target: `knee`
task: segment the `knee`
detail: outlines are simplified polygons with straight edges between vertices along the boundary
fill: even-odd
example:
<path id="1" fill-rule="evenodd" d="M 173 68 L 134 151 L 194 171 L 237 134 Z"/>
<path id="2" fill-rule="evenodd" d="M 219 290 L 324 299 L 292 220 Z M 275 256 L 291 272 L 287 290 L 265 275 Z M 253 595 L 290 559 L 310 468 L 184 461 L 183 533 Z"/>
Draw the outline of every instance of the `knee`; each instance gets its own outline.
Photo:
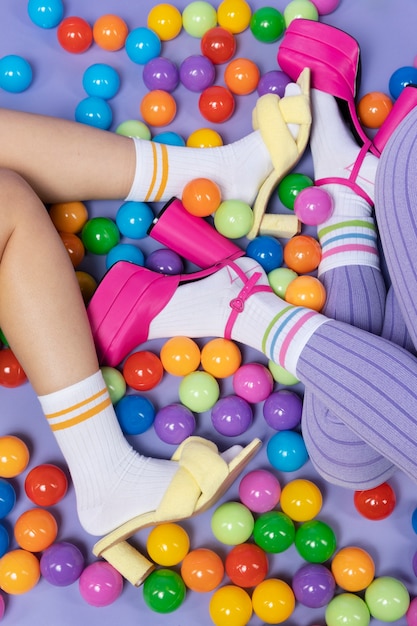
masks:
<path id="1" fill-rule="evenodd" d="M 30 221 L 31 217 L 35 218 L 39 213 L 39 209 L 44 210 L 44 206 L 30 186 L 20 174 L 12 170 L 5 168 L 0 168 L 0 214 L 1 232 L 3 236 L 14 229 L 21 219 Z"/>

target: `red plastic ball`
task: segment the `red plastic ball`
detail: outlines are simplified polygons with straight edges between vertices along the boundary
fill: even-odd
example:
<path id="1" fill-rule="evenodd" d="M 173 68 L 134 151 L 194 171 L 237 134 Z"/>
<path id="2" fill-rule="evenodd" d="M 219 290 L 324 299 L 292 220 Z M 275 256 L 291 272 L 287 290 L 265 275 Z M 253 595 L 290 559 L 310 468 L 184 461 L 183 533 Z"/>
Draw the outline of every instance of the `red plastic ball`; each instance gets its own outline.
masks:
<path id="1" fill-rule="evenodd" d="M 227 121 L 233 114 L 235 107 L 235 100 L 232 93 L 225 87 L 221 86 L 210 86 L 201 93 L 199 100 L 199 109 L 202 116 L 208 121 L 212 123 L 222 123 Z"/>
<path id="2" fill-rule="evenodd" d="M 25 480 L 24 486 L 27 497 L 35 504 L 42 507 L 52 506 L 59 502 L 66 494 L 68 486 L 68 481 L 64 472 L 58 467 L 52 464 L 42 464 L 32 469 L 28 474 Z"/>
<path id="3" fill-rule="evenodd" d="M 85 248 L 83 243 L 80 237 L 73 233 L 63 232 L 58 233 L 67 251 L 70 258 L 72 264 L 75 269 L 80 265 L 84 258 L 85 254 Z"/>
<path id="4" fill-rule="evenodd" d="M 378 486 L 367 490 L 355 491 L 354 496 L 354 505 L 358 512 L 364 517 L 370 520 L 382 520 L 389 516 L 393 511 L 396 505 L 396 496 L 394 490 L 388 483 L 384 482 Z"/>
<path id="5" fill-rule="evenodd" d="M 152 389 L 159 384 L 163 377 L 164 369 L 161 361 L 159 357 L 150 351 L 139 351 L 130 355 L 126 360 L 123 366 L 123 376 L 128 386 L 139 391 L 147 391 Z"/>
<path id="6" fill-rule="evenodd" d="M 200 46 L 202 54 L 211 60 L 213 64 L 221 64 L 230 60 L 233 56 L 236 50 L 236 40 L 233 34 L 227 29 L 220 27 L 215 27 L 208 30 L 202 37 Z"/>
<path id="7" fill-rule="evenodd" d="M 0 352 L 0 385 L 9 388 L 14 388 L 19 386 L 26 382 L 27 378 L 25 372 L 10 348 L 3 348 Z"/>
<path id="8" fill-rule="evenodd" d="M 76 54 L 82 53 L 89 49 L 93 41 L 93 29 L 87 21 L 80 17 L 74 16 L 69 16 L 71 17 L 64 18 L 57 28 L 57 35 L 58 41 L 62 48 L 68 52 Z"/>
<path id="9" fill-rule="evenodd" d="M 243 543 L 233 547 L 226 557 L 225 562 L 225 567 L 226 573 L 232 582 L 237 586 L 247 588 L 256 586 L 264 580 L 268 572 L 268 560 L 265 552 L 258 545 L 247 543 Z"/>

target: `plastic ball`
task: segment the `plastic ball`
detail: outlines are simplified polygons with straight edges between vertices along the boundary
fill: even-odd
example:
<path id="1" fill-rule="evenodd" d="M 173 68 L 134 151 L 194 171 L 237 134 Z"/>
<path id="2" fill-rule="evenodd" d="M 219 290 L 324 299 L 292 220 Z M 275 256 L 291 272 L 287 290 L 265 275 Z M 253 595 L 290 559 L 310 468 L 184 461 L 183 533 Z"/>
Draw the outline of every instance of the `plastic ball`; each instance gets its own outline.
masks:
<path id="1" fill-rule="evenodd" d="M 118 208 L 116 215 L 116 224 L 121 234 L 126 237 L 132 239 L 141 239 L 145 237 L 150 226 L 154 218 L 153 212 L 150 206 L 146 202 L 130 201 L 126 201 Z"/>
<path id="2" fill-rule="evenodd" d="M 185 141 L 181 135 L 172 131 L 165 131 L 157 134 L 153 136 L 152 141 L 158 143 L 167 145 L 180 146 L 185 146 Z"/>
<path id="3" fill-rule="evenodd" d="M 260 76 L 257 88 L 258 95 L 261 96 L 266 94 L 271 93 L 278 95 L 279 97 L 283 97 L 285 93 L 285 89 L 288 84 L 292 82 L 289 76 L 280 70 L 271 70 Z"/>
<path id="4" fill-rule="evenodd" d="M 319 15 L 326 15 L 336 10 L 340 4 L 341 0 L 313 0 L 313 3 L 316 7 L 318 11 Z"/>
<path id="5" fill-rule="evenodd" d="M 239 486 L 239 497 L 243 504 L 252 511 L 256 513 L 264 513 L 273 509 L 278 503 L 280 498 L 281 490 L 280 482 L 274 474 L 267 470 L 259 469 L 247 473 L 240 481 Z"/>
<path id="6" fill-rule="evenodd" d="M 4 519 L 13 509 L 15 505 L 16 501 L 16 492 L 12 484 L 7 480 L 0 478 L 0 519 Z"/>
<path id="7" fill-rule="evenodd" d="M 284 581 L 276 578 L 271 578 L 265 580 L 259 584 L 255 588 L 252 595 L 253 610 L 256 615 L 267 624 L 277 624 L 285 622 L 290 618 L 295 608 L 295 598 L 294 593 L 290 586 Z"/>
<path id="8" fill-rule="evenodd" d="M 298 394 L 289 390 L 283 389 L 272 393 L 265 401 L 263 408 L 263 415 L 266 422 L 270 427 L 278 431 L 287 430 L 291 430 L 297 427 L 301 422 L 303 404 L 302 400 Z"/>
<path id="9" fill-rule="evenodd" d="M 147 539 L 146 545 L 149 556 L 157 564 L 170 567 L 176 565 L 181 562 L 189 551 L 190 541 L 188 534 L 182 526 L 174 523 L 162 523 L 153 528 L 150 532 Z"/>
<path id="10" fill-rule="evenodd" d="M 40 571 L 43 577 L 51 584 L 55 586 L 62 587 L 70 585 L 79 579 L 84 568 L 85 560 L 81 551 L 77 546 L 69 542 L 56 542 L 48 547 L 42 554 L 40 560 Z"/>
<path id="11" fill-rule="evenodd" d="M 301 434 L 292 430 L 283 430 L 274 434 L 267 443 L 267 456 L 270 463 L 277 471 L 288 472 L 296 471 L 305 465 L 309 457 L 305 443 Z"/>
<path id="12" fill-rule="evenodd" d="M 306 274 L 312 272 L 317 269 L 321 259 L 322 252 L 320 244 L 316 239 L 308 235 L 296 235 L 287 242 L 284 247 L 284 260 L 289 269 L 291 269 L 299 274 Z"/>
<path id="13" fill-rule="evenodd" d="M 93 38 L 95 43 L 101 48 L 107 51 L 116 51 L 121 49 L 124 47 L 128 33 L 128 27 L 125 21 L 119 16 L 112 14 L 106 14 L 99 17 L 93 24 Z"/>
<path id="14" fill-rule="evenodd" d="M 335 580 L 330 570 L 322 564 L 307 564 L 298 569 L 294 575 L 292 581 L 292 587 L 297 601 L 309 608 L 319 608 L 327 605 L 334 596 L 336 584 Z"/>
<path id="15" fill-rule="evenodd" d="M 54 28 L 61 22 L 64 14 L 64 6 L 62 0 L 29 0 L 27 9 L 29 17 L 36 26 L 47 29 Z"/>
<path id="16" fill-rule="evenodd" d="M 146 257 L 145 264 L 147 268 L 160 273 L 173 275 L 174 274 L 182 274 L 184 267 L 183 259 L 175 252 L 167 248 L 162 248 L 153 251 Z"/>
<path id="17" fill-rule="evenodd" d="M 109 218 L 103 217 L 93 217 L 86 222 L 81 232 L 81 238 L 86 249 L 91 253 L 99 255 L 106 255 L 113 247 L 119 243 L 120 239 L 120 233 L 114 221 Z"/>
<path id="18" fill-rule="evenodd" d="M 176 64 L 169 59 L 164 57 L 155 57 L 147 62 L 144 66 L 143 71 L 142 78 L 145 85 L 149 90 L 156 90 L 160 89 L 171 93 L 177 86 L 179 82 L 179 72 Z"/>
<path id="19" fill-rule="evenodd" d="M 406 613 L 406 622 L 407 626 L 416 626 L 417 622 L 417 598 L 413 598 L 410 603 L 409 607 Z"/>
<path id="20" fill-rule="evenodd" d="M 247 431 L 252 424 L 253 420 L 253 412 L 249 403 L 241 397 L 234 395 L 228 395 L 218 400 L 211 410 L 211 419 L 214 429 L 219 433 L 225 436 L 232 437 L 238 436 Z"/>
<path id="21" fill-rule="evenodd" d="M 21 438 L 11 435 L 0 437 L 0 477 L 5 478 L 14 478 L 23 472 L 26 468 L 29 462 L 29 451 L 27 446 Z"/>
<path id="22" fill-rule="evenodd" d="M 105 561 L 96 561 L 85 568 L 79 578 L 79 589 L 81 597 L 90 605 L 96 607 L 103 607 L 108 606 L 115 602 L 121 595 L 123 588 L 123 579 L 121 575 L 115 568 Z"/>
<path id="23" fill-rule="evenodd" d="M 157 34 L 149 28 L 143 27 L 137 27 L 128 33 L 125 43 L 125 50 L 130 60 L 139 65 L 144 65 L 154 58 L 160 56 L 161 50 L 161 41 Z"/>
<path id="24" fill-rule="evenodd" d="M 202 37 L 200 46 L 202 54 L 214 64 L 216 65 L 225 63 L 231 59 L 235 53 L 236 49 L 236 40 L 233 34 L 230 30 L 217 26 L 207 31 Z"/>
<path id="25" fill-rule="evenodd" d="M 316 7 L 313 3 L 308 0 L 291 0 L 286 6 L 283 13 L 285 21 L 287 28 L 291 22 L 295 19 L 301 18 L 313 20 L 318 22 L 318 11 Z"/>
<path id="26" fill-rule="evenodd" d="M 214 592 L 210 600 L 209 608 L 209 612 L 211 620 L 215 626 L 246 626 L 251 618 L 253 612 L 251 599 L 247 591 L 240 587 L 233 585 L 225 585 Z"/>
<path id="27" fill-rule="evenodd" d="M 296 306 L 302 306 L 320 312 L 325 304 L 326 298 L 326 291 L 321 281 L 317 277 L 305 275 L 307 276 L 299 276 L 290 283 L 286 291 L 285 297 L 285 301 Z"/>
<path id="28" fill-rule="evenodd" d="M 223 142 L 222 138 L 218 132 L 212 129 L 204 128 L 199 129 L 190 134 L 186 142 L 187 147 L 207 148 L 223 146 Z"/>
<path id="29" fill-rule="evenodd" d="M 349 592 L 357 592 L 366 589 L 370 584 L 374 578 L 375 572 L 375 565 L 373 559 L 367 551 L 357 546 L 350 546 L 340 549 L 334 556 L 331 563 L 331 570 L 337 584 L 341 588 Z"/>
<path id="30" fill-rule="evenodd" d="M 405 87 L 409 85 L 417 86 L 417 68 L 412 66 L 402 66 L 393 72 L 389 80 L 389 90 L 391 97 L 395 100 L 397 99 Z"/>
<path id="31" fill-rule="evenodd" d="M 133 263 L 140 266 L 144 266 L 145 260 L 144 253 L 137 246 L 133 244 L 123 243 L 119 243 L 111 249 L 108 253 L 106 257 L 106 270 L 110 269 L 114 264 L 120 261 L 125 261 Z"/>
<path id="32" fill-rule="evenodd" d="M 288 209 L 293 210 L 296 197 L 301 190 L 314 185 L 314 181 L 309 177 L 303 174 L 295 172 L 287 175 L 282 179 L 278 186 L 278 196 L 282 204 Z"/>
<path id="33" fill-rule="evenodd" d="M 256 363 L 249 363 L 241 366 L 235 373 L 233 377 L 233 388 L 236 394 L 251 403 L 263 402 L 269 396 L 273 389 L 273 379 L 271 373 L 264 365 Z"/>
<path id="34" fill-rule="evenodd" d="M 266 273 L 268 273 L 282 265 L 283 259 L 283 248 L 279 240 L 274 237 L 266 235 L 260 235 L 250 241 L 246 249 L 246 255 L 254 259 L 262 266 Z"/>
<path id="35" fill-rule="evenodd" d="M 274 554 L 284 552 L 294 543 L 296 530 L 294 523 L 288 515 L 280 511 L 273 510 L 265 513 L 258 516 L 255 522 L 253 533 L 254 539 L 257 545 L 261 547 L 265 552 Z"/>
<path id="36" fill-rule="evenodd" d="M 26 593 L 36 586 L 40 577 L 40 567 L 38 558 L 31 552 L 25 550 L 17 549 L 7 552 L 0 560 L 0 588 L 6 593 L 12 595 L 20 595 Z"/>
<path id="37" fill-rule="evenodd" d="M 200 95 L 198 104 L 201 115 L 209 122 L 218 124 L 225 122 L 231 118 L 235 109 L 235 100 L 233 95 L 229 89 L 221 85 L 214 85 L 204 89 Z"/>
<path id="38" fill-rule="evenodd" d="M 106 100 L 113 98 L 118 93 L 120 86 L 120 77 L 118 71 L 114 68 L 107 64 L 101 63 L 97 63 L 88 67 L 83 74 L 82 84 L 84 89 L 89 96 L 97 97 Z"/>
<path id="39" fill-rule="evenodd" d="M 62 20 L 58 26 L 57 33 L 58 42 L 64 50 L 70 53 L 78 54 L 83 53 L 89 49 L 93 42 L 93 30 L 91 26 L 87 21 L 80 17 L 74 16 L 70 16 Z"/>
<path id="40" fill-rule="evenodd" d="M 410 596 L 408 591 L 404 584 L 399 580 L 393 577 L 387 576 L 383 576 L 373 580 L 365 591 L 365 601 L 372 617 L 383 622 L 393 622 L 401 619 L 406 613 L 410 604 Z"/>
<path id="41" fill-rule="evenodd" d="M 211 60 L 205 56 L 196 54 L 189 56 L 182 61 L 179 68 L 179 79 L 183 86 L 190 91 L 195 92 L 201 92 L 213 85 L 215 78 L 215 69 Z"/>
<path id="42" fill-rule="evenodd" d="M 116 415 L 121 428 L 124 434 L 129 435 L 138 435 L 147 431 L 153 425 L 155 418 L 155 408 L 152 402 L 146 397 L 135 394 L 123 396 L 118 402 L 115 407 Z"/>
<path id="43" fill-rule="evenodd" d="M 116 368 L 108 366 L 102 366 L 101 371 L 109 393 L 112 404 L 114 405 L 120 401 L 120 399 L 124 397 L 126 392 L 126 382 L 124 378 L 122 373 Z"/>
<path id="44" fill-rule="evenodd" d="M 194 371 L 199 367 L 201 358 L 200 349 L 196 342 L 192 339 L 187 337 L 179 336 L 170 338 L 165 342 L 160 351 L 160 356 L 164 369 L 170 374 L 177 376 L 184 376 Z"/>
<path id="45" fill-rule="evenodd" d="M 218 400 L 220 392 L 219 385 L 216 379 L 209 373 L 201 371 L 195 371 L 185 376 L 182 380 L 179 386 L 179 397 L 181 402 L 193 412 L 202 413 L 211 409 Z"/>
<path id="46" fill-rule="evenodd" d="M 85 254 L 85 248 L 83 243 L 80 237 L 73 233 L 60 232 L 59 235 L 66 250 L 70 258 L 72 264 L 74 268 L 78 268 L 84 258 Z"/>
<path id="47" fill-rule="evenodd" d="M 203 593 L 213 591 L 222 582 L 224 575 L 224 567 L 223 562 L 219 555 L 212 550 L 205 548 L 199 548 L 189 552 L 184 558 L 181 567 L 181 576 L 186 586 L 193 591 Z"/>
<path id="48" fill-rule="evenodd" d="M 49 215 L 55 227 L 58 231 L 75 234 L 80 232 L 88 219 L 88 211 L 86 206 L 83 202 L 77 201 L 72 202 L 54 203 L 49 208 Z"/>
<path id="49" fill-rule="evenodd" d="M 118 134 L 129 137 L 134 137 L 147 140 L 151 140 L 151 132 L 148 126 L 143 122 L 139 120 L 128 120 L 118 125 L 115 131 Z"/>
<path id="50" fill-rule="evenodd" d="M 174 445 L 178 445 L 193 434 L 196 427 L 196 420 L 191 410 L 179 403 L 174 403 L 162 407 L 156 414 L 154 424 L 155 431 L 159 438 L 166 443 Z"/>
<path id="51" fill-rule="evenodd" d="M 63 499 L 67 492 L 68 488 L 68 480 L 64 470 L 53 464 L 46 463 L 37 466 L 30 470 L 25 479 L 24 487 L 27 497 L 36 505 L 40 507 L 46 507 L 55 505 Z"/>
<path id="52" fill-rule="evenodd" d="M 140 112 L 145 122 L 151 126 L 159 127 L 168 125 L 172 122 L 176 115 L 177 107 L 174 97 L 169 93 L 160 89 L 156 89 L 151 91 L 144 95 L 140 104 Z"/>
<path id="53" fill-rule="evenodd" d="M 305 522 L 311 520 L 318 515 L 321 509 L 323 500 L 321 492 L 318 486 L 310 480 L 304 479 L 295 479 L 285 485 L 282 490 L 280 502 L 282 510 L 293 520 L 299 522 Z"/>
<path id="54" fill-rule="evenodd" d="M 294 203 L 294 211 L 299 220 L 304 224 L 315 226 L 321 224 L 327 220 L 332 216 L 334 209 L 334 205 L 332 197 L 327 191 L 319 187 L 312 186 L 300 191 L 296 197 Z"/>
<path id="55" fill-rule="evenodd" d="M 259 546 L 248 543 L 244 543 L 233 547 L 227 555 L 225 561 L 225 570 L 227 575 L 233 584 L 245 588 L 254 587 L 264 580 L 267 575 L 269 566 L 268 559 L 265 553 Z"/>
<path id="56" fill-rule="evenodd" d="M 152 611 L 163 614 L 171 613 L 181 606 L 185 598 L 186 592 L 186 587 L 181 577 L 176 571 L 169 569 L 160 569 L 152 572 L 145 581 L 143 587 L 143 595 L 145 602 Z"/>
<path id="57" fill-rule="evenodd" d="M 156 387 L 162 381 L 164 370 L 160 358 L 152 352 L 145 350 L 135 352 L 128 356 L 123 365 L 123 375 L 128 386 L 139 391 L 147 391 Z"/>
<path id="58" fill-rule="evenodd" d="M 32 68 L 29 62 L 19 55 L 6 55 L 0 59 L 0 88 L 11 93 L 20 93 L 28 89 L 32 82 L 33 76 Z"/>
<path id="59" fill-rule="evenodd" d="M 338 626 L 341 624 L 355 624 L 355 626 L 368 626 L 370 622 L 370 615 L 369 610 L 364 600 L 356 594 L 348 593 L 342 593 L 335 596 L 329 603 L 325 611 L 326 626 Z"/>
<path id="60" fill-rule="evenodd" d="M 389 114 L 393 107 L 393 103 L 389 96 L 384 93 L 375 91 L 365 94 L 359 101 L 357 105 L 357 111 L 359 119 L 362 125 L 368 128 L 376 129 L 380 128 Z"/>
<path id="61" fill-rule="evenodd" d="M 157 34 L 161 41 L 168 41 L 174 39 L 180 34 L 182 27 L 182 17 L 181 13 L 174 5 L 166 3 L 161 3 L 151 8 L 148 14 L 147 22 L 147 26 Z"/>
<path id="62" fill-rule="evenodd" d="M 104 130 L 108 130 L 112 124 L 113 118 L 113 113 L 111 108 L 106 99 L 95 96 L 88 96 L 77 104 L 75 111 L 75 121 Z"/>
<path id="63" fill-rule="evenodd" d="M 186 210 L 191 214 L 200 217 L 207 217 L 215 212 L 221 204 L 221 192 L 219 186 L 213 181 L 209 179 L 200 177 L 202 178 L 193 179 L 186 184 L 182 192 L 181 200 Z"/>
<path id="64" fill-rule="evenodd" d="M 359 490 L 354 492 L 354 504 L 357 511 L 364 517 L 371 520 L 381 520 L 387 518 L 394 511 L 396 504 L 396 494 L 392 487 L 386 482 L 385 482 L 375 487 L 365 490 Z"/>
<path id="65" fill-rule="evenodd" d="M 16 521 L 14 527 L 14 534 L 17 544 L 23 549 L 32 552 L 40 552 L 46 549 L 55 541 L 58 530 L 58 526 L 55 517 L 48 510 L 41 508 L 33 508 L 22 513 Z"/>
<path id="66" fill-rule="evenodd" d="M 283 299 L 285 298 L 285 294 L 289 284 L 296 278 L 297 278 L 298 274 L 292 270 L 284 267 L 274 269 L 268 273 L 268 280 L 269 284 L 277 296 Z"/>
<path id="67" fill-rule="evenodd" d="M 246 236 L 252 227 L 253 223 L 253 213 L 249 204 L 239 200 L 224 200 L 220 205 L 214 215 L 214 224 L 217 231 L 221 234 L 230 239 L 237 239 Z"/>
<path id="68" fill-rule="evenodd" d="M 285 29 L 285 22 L 283 14 L 273 7 L 265 6 L 255 11 L 251 18 L 250 25 L 250 29 L 255 38 L 260 41 L 266 43 L 272 43 L 278 40 L 282 36 Z"/>
<path id="69" fill-rule="evenodd" d="M 217 540 L 226 545 L 237 545 L 246 542 L 251 535 L 254 527 L 254 518 L 251 511 L 244 505 L 239 502 L 226 502 L 216 508 L 212 516 L 211 523 L 211 527 L 213 534 Z"/>
<path id="70" fill-rule="evenodd" d="M 9 533 L 5 526 L 2 524 L 0 524 L 0 557 L 1 557 L 8 552 L 10 545 L 10 538 Z"/>
<path id="71" fill-rule="evenodd" d="M 310 520 L 300 525 L 296 532 L 295 539 L 295 545 L 297 550 L 302 558 L 309 562 L 316 563 L 323 563 L 333 556 L 336 548 L 336 538 L 333 529 L 325 523 L 319 520 Z"/>
<path id="72" fill-rule="evenodd" d="M 249 27 L 252 14 L 252 11 L 249 4 L 244 0 L 222 0 L 218 7 L 217 14 L 217 20 L 219 25 L 224 28 L 235 34 L 240 33 L 247 29 Z"/>
<path id="73" fill-rule="evenodd" d="M 203 347 L 201 351 L 201 362 L 202 368 L 216 378 L 226 378 L 232 375 L 237 371 L 241 364 L 242 358 L 241 351 L 235 342 L 231 340 L 222 338 L 216 338 L 207 342 Z"/>
<path id="74" fill-rule="evenodd" d="M 208 2 L 197 0 L 188 4 L 182 12 L 183 29 L 191 36 L 197 38 L 201 38 L 207 31 L 216 26 L 217 22 L 217 14 L 215 8 Z"/>
<path id="75" fill-rule="evenodd" d="M 0 386 L 8 388 L 16 388 L 27 382 L 27 377 L 22 367 L 11 349 L 7 347 L 0 349 Z"/>

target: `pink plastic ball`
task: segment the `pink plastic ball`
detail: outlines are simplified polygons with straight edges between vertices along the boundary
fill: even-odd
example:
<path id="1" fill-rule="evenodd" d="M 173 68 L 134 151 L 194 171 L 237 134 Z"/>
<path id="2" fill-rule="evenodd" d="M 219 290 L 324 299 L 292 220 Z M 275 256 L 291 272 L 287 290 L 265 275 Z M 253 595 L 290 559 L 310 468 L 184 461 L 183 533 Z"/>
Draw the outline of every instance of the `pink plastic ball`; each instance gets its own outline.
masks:
<path id="1" fill-rule="evenodd" d="M 319 187 L 311 186 L 300 191 L 296 197 L 294 203 L 294 211 L 298 218 L 303 224 L 315 226 L 321 224 L 331 217 L 334 209 L 333 200 L 330 194 L 325 190 Z"/>
<path id="2" fill-rule="evenodd" d="M 236 394 L 251 403 L 256 403 L 264 401 L 271 393 L 273 389 L 273 378 L 269 369 L 261 364 L 255 363 L 248 363 L 240 367 L 235 373 L 233 377 L 233 387 Z"/>
<path id="3" fill-rule="evenodd" d="M 341 0 L 312 0 L 312 2 L 315 6 L 320 16 L 321 15 L 326 15 L 335 11 L 340 4 Z"/>
<path id="4" fill-rule="evenodd" d="M 417 598 L 413 598 L 410 603 L 409 607 L 406 614 L 406 620 L 407 626 L 417 626 Z"/>
<path id="5" fill-rule="evenodd" d="M 258 513 L 262 513 L 270 511 L 276 506 L 279 501 L 281 491 L 281 487 L 279 481 L 274 474 L 266 470 L 258 469 L 247 473 L 241 480 L 239 486 L 239 497 L 242 503 L 253 512 Z"/>
<path id="6" fill-rule="evenodd" d="M 121 594 L 123 589 L 123 579 L 121 575 L 115 568 L 105 561 L 97 561 L 86 567 L 79 578 L 79 587 L 80 593 L 84 600 L 92 606 L 99 607 L 107 606 L 115 602 Z"/>

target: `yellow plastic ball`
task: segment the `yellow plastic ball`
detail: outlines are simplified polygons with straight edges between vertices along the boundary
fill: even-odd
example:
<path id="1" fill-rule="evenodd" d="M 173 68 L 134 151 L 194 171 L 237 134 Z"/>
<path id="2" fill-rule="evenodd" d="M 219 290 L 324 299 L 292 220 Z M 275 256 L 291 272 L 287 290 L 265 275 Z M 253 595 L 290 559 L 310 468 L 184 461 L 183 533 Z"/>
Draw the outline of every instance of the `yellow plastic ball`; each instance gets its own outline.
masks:
<path id="1" fill-rule="evenodd" d="M 6 593 L 13 595 L 20 595 L 29 591 L 38 583 L 40 576 L 40 566 L 38 558 L 31 552 L 25 550 L 17 549 L 7 552 L 0 560 L 0 588 Z"/>
<path id="2" fill-rule="evenodd" d="M 217 11 L 217 20 L 219 25 L 233 33 L 241 33 L 249 27 L 252 14 L 252 11 L 248 3 L 244 0 L 223 0 L 220 4 Z"/>
<path id="3" fill-rule="evenodd" d="M 182 27 L 182 17 L 181 13 L 174 5 L 167 3 L 161 3 L 151 9 L 148 15 L 147 26 L 157 34 L 161 41 L 166 41 L 171 40 L 177 37 L 181 31 Z"/>
<path id="4" fill-rule="evenodd" d="M 294 521 L 301 522 L 309 521 L 318 515 L 321 509 L 323 500 L 321 492 L 317 485 L 311 481 L 306 479 L 296 479 L 286 484 L 281 491 L 280 504 L 283 512 Z"/>
<path id="5" fill-rule="evenodd" d="M 242 359 L 241 352 L 236 343 L 230 340 L 222 338 L 216 338 L 208 342 L 203 348 L 201 352 L 201 364 L 204 370 L 216 378 L 226 378 L 234 374 L 240 366 Z"/>
<path id="6" fill-rule="evenodd" d="M 289 619 L 293 612 L 295 607 L 295 597 L 291 588 L 285 581 L 275 578 L 271 578 L 263 581 L 255 587 L 252 597 L 253 609 L 255 613 L 261 620 L 267 624 L 279 624 L 284 622 Z"/>
<path id="7" fill-rule="evenodd" d="M 11 436 L 6 436 L 0 437 L 0 477 L 7 478 L 15 477 L 22 473 L 27 467 L 29 460 L 29 451 L 27 445 L 18 437 L 10 435 Z"/>
<path id="8" fill-rule="evenodd" d="M 246 626 L 252 615 L 252 603 L 249 594 L 243 588 L 232 585 L 227 585 L 216 590 L 212 595 L 209 606 L 209 611 L 211 619 L 215 626 Z"/>
<path id="9" fill-rule="evenodd" d="M 173 566 L 181 562 L 189 552 L 190 542 L 187 532 L 180 525 L 173 523 L 165 523 L 154 527 L 148 536 L 147 543 L 147 550 L 150 557 L 157 564 L 168 567 Z"/>
<path id="10" fill-rule="evenodd" d="M 218 147 L 223 145 L 223 140 L 219 133 L 212 129 L 206 128 L 202 128 L 197 130 L 190 134 L 186 142 L 186 147 L 205 148 Z"/>

